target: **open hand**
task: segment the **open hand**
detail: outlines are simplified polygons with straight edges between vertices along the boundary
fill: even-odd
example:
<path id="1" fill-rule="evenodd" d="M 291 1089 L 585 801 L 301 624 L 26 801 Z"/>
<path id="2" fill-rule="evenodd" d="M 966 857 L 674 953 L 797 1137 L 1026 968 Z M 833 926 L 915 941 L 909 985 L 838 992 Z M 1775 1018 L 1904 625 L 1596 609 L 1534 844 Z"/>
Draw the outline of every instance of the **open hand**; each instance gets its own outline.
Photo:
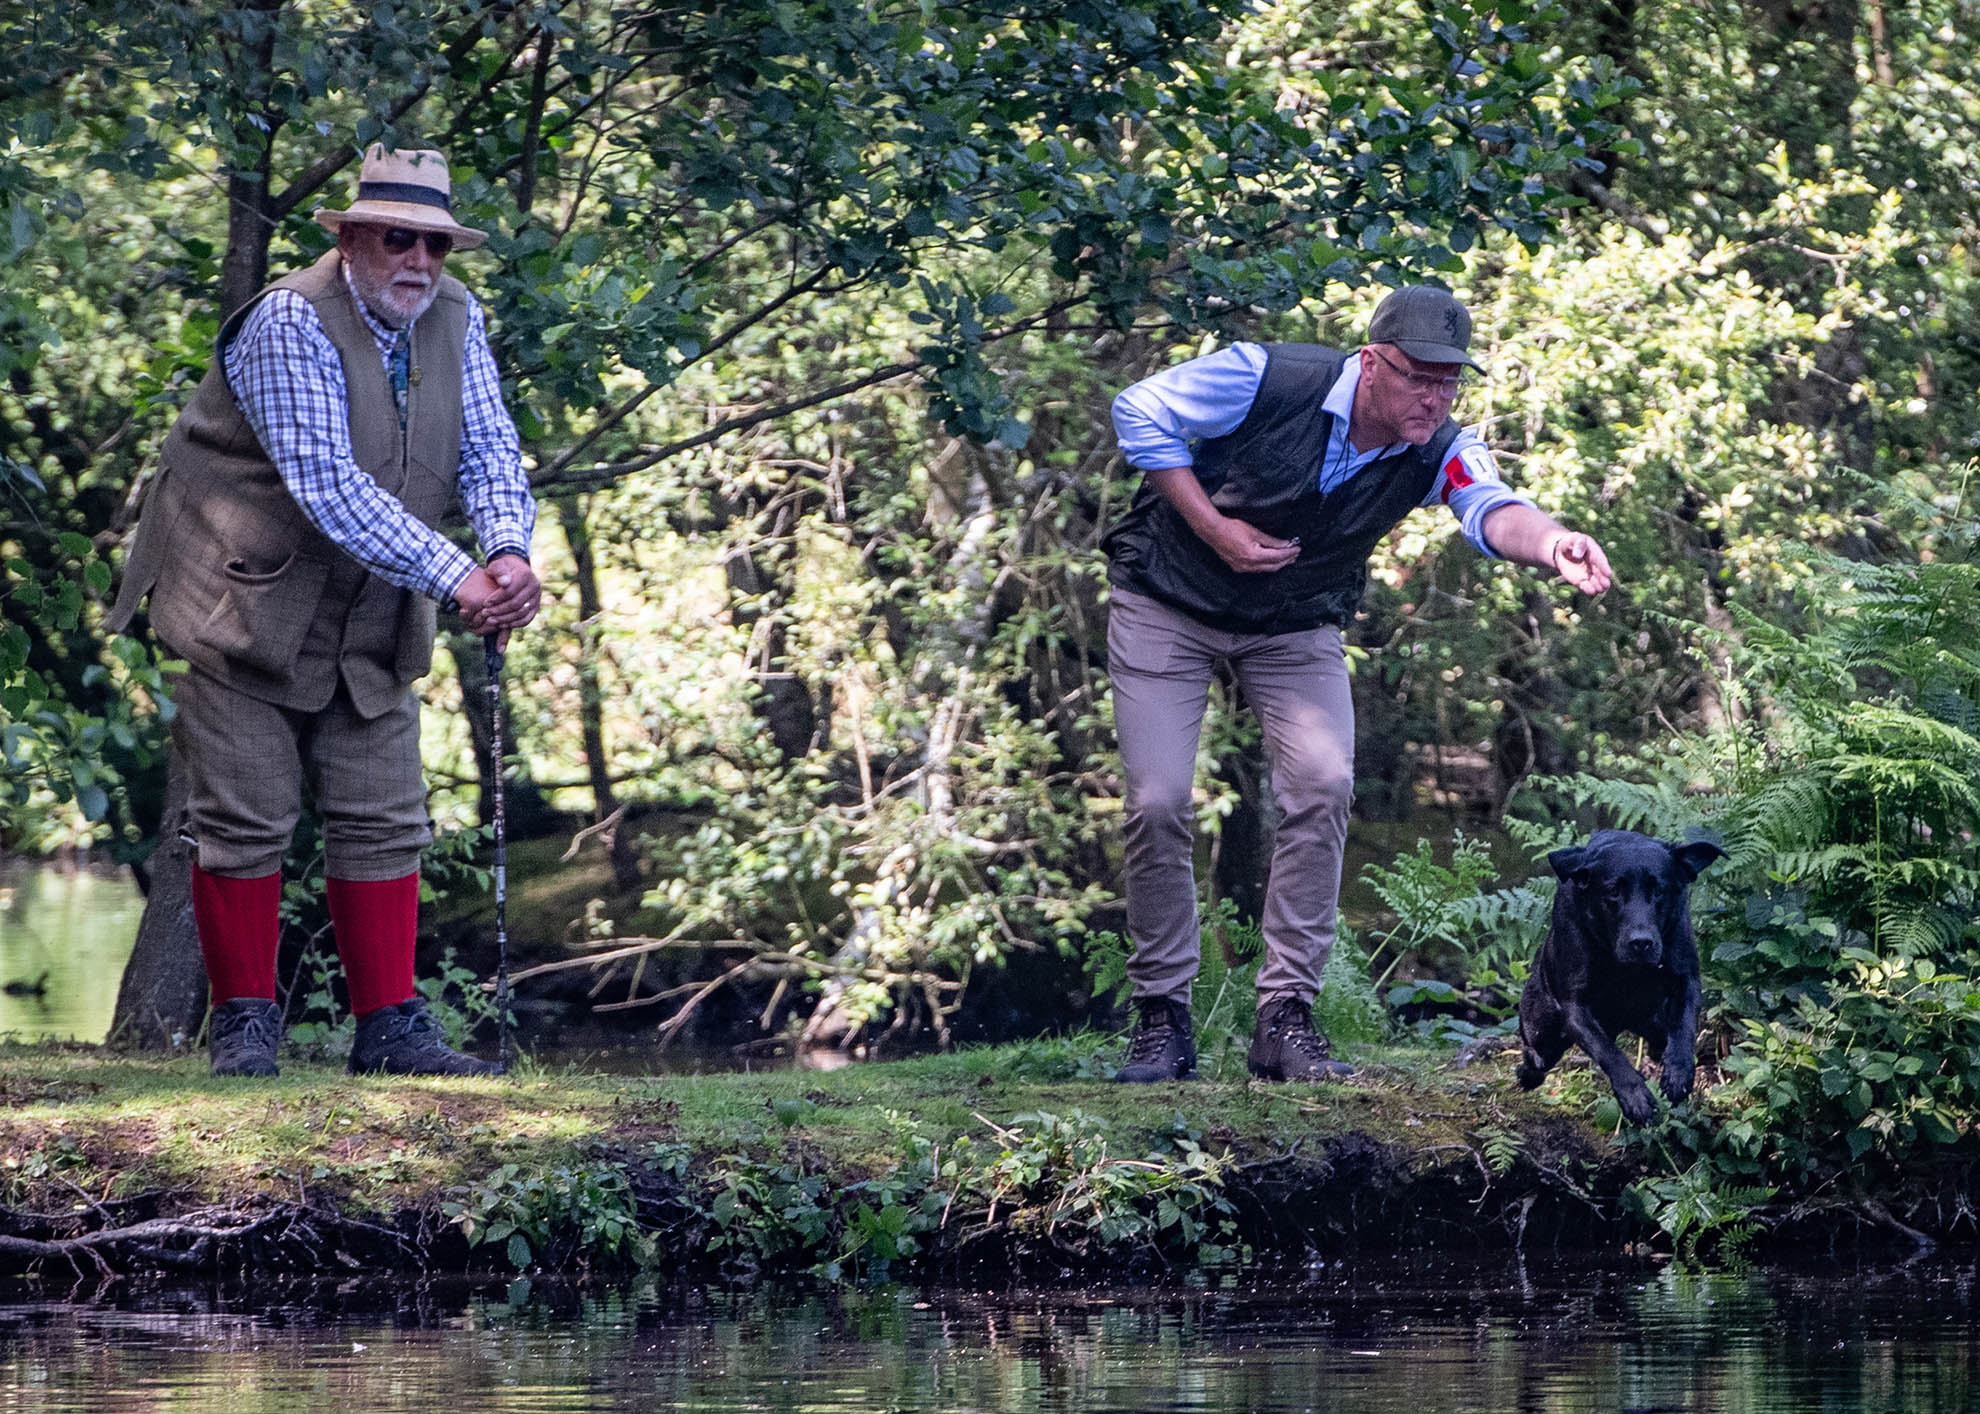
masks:
<path id="1" fill-rule="evenodd" d="M 1560 578 L 1582 592 L 1592 595 L 1601 593 L 1609 587 L 1613 578 L 1611 568 L 1599 543 L 1586 534 L 1568 531 L 1553 541 L 1549 554 L 1553 566 Z"/>

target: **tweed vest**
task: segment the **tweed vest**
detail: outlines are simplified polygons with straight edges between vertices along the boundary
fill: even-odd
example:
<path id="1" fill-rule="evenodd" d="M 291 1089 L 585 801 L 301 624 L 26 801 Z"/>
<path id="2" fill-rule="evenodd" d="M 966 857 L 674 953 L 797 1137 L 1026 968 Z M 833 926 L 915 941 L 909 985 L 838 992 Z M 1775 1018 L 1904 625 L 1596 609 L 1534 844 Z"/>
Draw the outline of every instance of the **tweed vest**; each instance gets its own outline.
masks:
<path id="1" fill-rule="evenodd" d="M 1367 560 L 1378 542 L 1430 493 L 1442 456 L 1460 429 L 1448 418 L 1426 444 L 1376 459 L 1326 493 L 1317 489 L 1335 419 L 1322 405 L 1348 357 L 1341 351 L 1305 344 L 1267 345 L 1267 365 L 1252 407 L 1236 430 L 1198 446 L 1193 471 L 1216 509 L 1279 538 L 1298 538 L 1301 552 L 1294 562 L 1274 572 L 1248 574 L 1231 570 L 1164 496 L 1144 479 L 1127 511 L 1104 537 L 1111 583 L 1165 603 L 1211 628 L 1232 632 L 1275 634 L 1350 623 L 1359 607 L 1367 576 Z"/>
<path id="2" fill-rule="evenodd" d="M 442 275 L 434 302 L 412 327 L 410 384 L 403 432 L 382 358 L 332 251 L 308 268 L 277 280 L 234 314 L 222 329 L 213 362 L 165 441 L 108 627 L 123 630 L 148 592 L 154 634 L 173 652 L 237 690 L 280 706 L 315 712 L 328 704 L 341 680 L 361 715 L 370 719 L 390 709 L 431 665 L 437 606 L 429 597 L 399 588 L 370 573 L 307 520 L 243 414 L 225 377 L 224 352 L 252 309 L 273 289 L 295 290 L 312 304 L 343 365 L 353 455 L 359 468 L 424 524 L 435 525 L 454 503 L 462 432 L 462 389 L 468 296 L 458 280 Z"/>

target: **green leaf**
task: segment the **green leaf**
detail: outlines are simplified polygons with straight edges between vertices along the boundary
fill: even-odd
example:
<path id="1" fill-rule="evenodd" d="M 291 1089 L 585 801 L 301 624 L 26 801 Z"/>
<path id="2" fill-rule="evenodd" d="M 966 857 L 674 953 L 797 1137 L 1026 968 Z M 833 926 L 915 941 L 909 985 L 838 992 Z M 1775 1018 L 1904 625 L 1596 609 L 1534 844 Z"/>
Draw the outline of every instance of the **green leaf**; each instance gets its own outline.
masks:
<path id="1" fill-rule="evenodd" d="M 109 803 L 107 795 L 102 787 L 92 784 L 78 788 L 76 795 L 77 803 L 87 820 L 94 822 L 102 820 L 107 813 Z"/>

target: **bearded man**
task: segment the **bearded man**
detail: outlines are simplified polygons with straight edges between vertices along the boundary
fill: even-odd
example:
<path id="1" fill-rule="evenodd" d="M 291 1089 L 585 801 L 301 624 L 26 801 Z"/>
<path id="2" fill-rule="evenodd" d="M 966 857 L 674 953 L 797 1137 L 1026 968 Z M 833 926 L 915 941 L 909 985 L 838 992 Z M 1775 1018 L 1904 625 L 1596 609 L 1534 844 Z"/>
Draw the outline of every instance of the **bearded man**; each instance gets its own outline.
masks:
<path id="1" fill-rule="evenodd" d="M 449 1048 L 413 987 L 420 853 L 431 838 L 419 761 L 419 705 L 410 688 L 430 668 L 438 607 L 456 607 L 471 631 L 501 637 L 534 619 L 541 589 L 527 557 L 536 513 L 476 300 L 442 268 L 450 250 L 478 247 L 486 237 L 452 218 L 450 179 L 441 153 L 373 147 L 365 155 L 355 202 L 313 213 L 338 245 L 310 267 L 275 281 L 225 321 L 211 367 L 166 439 L 109 627 L 127 628 L 147 594 L 154 635 L 191 668 L 176 688 L 171 733 L 191 789 L 182 831 L 194 847 L 193 906 L 211 990 L 210 1061 L 214 1075 L 274 1076 L 283 1023 L 275 986 L 281 861 L 301 812 L 301 784 L 307 781 L 321 820 L 329 907 L 357 1024 L 350 1071 L 476 1076 L 499 1068 Z M 479 564 L 434 528 L 458 498 L 487 561 Z"/>

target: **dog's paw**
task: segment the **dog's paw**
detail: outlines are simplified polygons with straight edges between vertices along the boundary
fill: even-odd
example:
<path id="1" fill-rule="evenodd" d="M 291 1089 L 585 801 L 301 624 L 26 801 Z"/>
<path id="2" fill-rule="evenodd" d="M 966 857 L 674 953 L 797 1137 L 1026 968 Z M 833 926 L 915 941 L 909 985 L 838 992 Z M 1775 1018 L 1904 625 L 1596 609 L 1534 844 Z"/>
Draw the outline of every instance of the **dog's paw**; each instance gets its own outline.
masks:
<path id="1" fill-rule="evenodd" d="M 1647 1086 L 1640 1082 L 1634 1086 L 1618 1090 L 1615 1095 L 1625 1117 L 1632 1125 L 1647 1126 L 1655 1116 L 1656 1109 L 1655 1102 Z"/>
<path id="2" fill-rule="evenodd" d="M 1689 1069 L 1680 1070 L 1666 1069 L 1660 1078 L 1660 1088 L 1672 1104 L 1682 1103 L 1693 1092 L 1694 1082 L 1694 1073 Z"/>
<path id="3" fill-rule="evenodd" d="M 1547 1073 L 1543 1070 L 1524 1063 L 1518 1066 L 1514 1076 L 1521 1089 L 1531 1090 L 1539 1086 Z"/>

